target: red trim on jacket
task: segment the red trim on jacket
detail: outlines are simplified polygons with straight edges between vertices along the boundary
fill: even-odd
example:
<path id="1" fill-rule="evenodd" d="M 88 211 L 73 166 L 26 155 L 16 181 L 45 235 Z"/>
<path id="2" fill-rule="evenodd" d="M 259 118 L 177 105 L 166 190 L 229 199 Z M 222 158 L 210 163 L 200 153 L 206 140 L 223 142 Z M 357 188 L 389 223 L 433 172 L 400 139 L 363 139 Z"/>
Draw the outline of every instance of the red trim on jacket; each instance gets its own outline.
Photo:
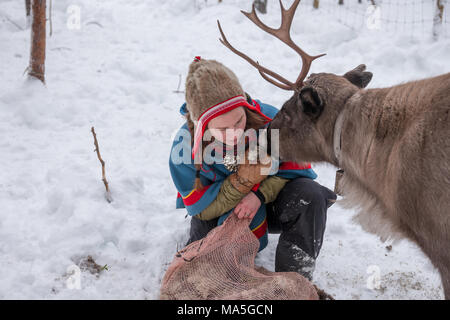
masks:
<path id="1" fill-rule="evenodd" d="M 254 229 L 252 231 L 258 239 L 262 237 L 266 232 L 268 227 L 267 221 L 266 217 L 263 222 L 258 226 Z"/>
<path id="2" fill-rule="evenodd" d="M 254 185 L 251 190 L 256 191 L 257 191 L 260 185 L 260 183 L 258 183 Z"/>
<path id="3" fill-rule="evenodd" d="M 304 163 L 300 164 L 295 162 L 284 162 L 280 164 L 279 170 L 298 170 L 311 169 L 311 164 L 309 163 Z"/>
<path id="4" fill-rule="evenodd" d="M 211 185 L 209 185 L 205 187 L 200 191 L 199 191 L 195 189 L 190 192 L 186 197 L 182 197 L 183 199 L 183 203 L 187 206 L 193 205 L 195 203 L 199 200 L 201 199 L 201 198 Z"/>

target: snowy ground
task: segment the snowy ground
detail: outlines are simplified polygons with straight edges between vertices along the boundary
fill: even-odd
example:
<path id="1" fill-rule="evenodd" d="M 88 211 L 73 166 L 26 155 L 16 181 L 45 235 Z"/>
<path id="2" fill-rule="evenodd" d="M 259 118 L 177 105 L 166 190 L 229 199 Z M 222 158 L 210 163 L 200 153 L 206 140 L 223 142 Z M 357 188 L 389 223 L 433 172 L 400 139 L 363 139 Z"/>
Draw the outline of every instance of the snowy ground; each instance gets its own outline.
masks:
<path id="1" fill-rule="evenodd" d="M 249 9 L 251 1 L 224 1 L 222 5 L 193 6 L 193 0 L 158 1 L 154 0 L 87 0 L 53 1 L 53 36 L 47 40 L 46 87 L 25 80 L 23 73 L 28 63 L 30 32 L 18 28 L 26 26 L 22 0 L 0 0 L 0 206 L 0 298 L 89 299 L 111 298 L 152 299 L 157 297 L 160 281 L 177 248 L 186 241 L 189 224 L 184 211 L 175 209 L 175 190 L 169 175 L 168 160 L 171 137 L 183 121 L 177 110 L 184 101 L 184 94 L 175 94 L 179 74 L 185 75 L 189 64 L 196 55 L 220 60 L 236 72 L 246 90 L 254 97 L 279 107 L 290 95 L 265 82 L 253 68 L 219 44 L 216 19 L 220 19 L 230 41 L 245 52 L 289 78 L 295 78 L 298 70 L 298 57 L 277 40 L 260 31 L 240 13 L 238 9 Z M 407 240 L 392 245 L 390 252 L 375 236 L 363 232 L 359 226 L 351 223 L 352 211 L 344 210 L 337 203 L 329 211 L 325 240 L 315 274 L 315 283 L 339 299 L 443 299 L 439 275 L 419 249 Z M 312 12 L 310 1 L 303 1 L 294 23 L 293 37 L 310 54 L 328 53 L 314 62 L 311 72 L 325 71 L 341 74 L 363 62 L 375 75 L 369 87 L 386 86 L 448 72 L 450 59 L 450 41 L 447 37 L 434 43 L 430 38 L 386 34 L 368 29 L 352 30 L 322 11 Z M 68 267 L 89 255 L 100 265 L 109 267 L 97 276 L 82 271 L 80 290 L 66 288 Z M 95 126 L 114 201 L 110 204 L 105 201 L 100 166 L 94 150 L 91 126 Z M 270 235 L 269 246 L 257 257 L 257 262 L 272 270 L 278 235 Z M 313 165 L 321 183 L 333 189 L 335 168 L 325 165 Z M 66 26 L 70 15 L 66 10 L 71 4 L 81 8 L 81 28 L 77 30 Z M 269 1 L 269 13 L 262 19 L 274 27 L 280 22 L 276 1 Z M 378 271 L 381 278 L 379 289 L 368 289 L 367 283 Z"/>

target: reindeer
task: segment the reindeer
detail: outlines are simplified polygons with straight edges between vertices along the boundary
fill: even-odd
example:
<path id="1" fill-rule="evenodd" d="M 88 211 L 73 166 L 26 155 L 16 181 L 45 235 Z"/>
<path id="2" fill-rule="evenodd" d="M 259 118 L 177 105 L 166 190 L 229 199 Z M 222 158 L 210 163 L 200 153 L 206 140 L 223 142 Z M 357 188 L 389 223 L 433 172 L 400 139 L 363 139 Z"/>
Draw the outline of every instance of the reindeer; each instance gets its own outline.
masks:
<path id="1" fill-rule="evenodd" d="M 297 52 L 302 60 L 301 72 L 295 82 L 291 82 L 256 62 L 230 45 L 218 21 L 223 44 L 256 68 L 264 79 L 283 89 L 294 91 L 293 96 L 286 102 L 270 124 L 269 129 L 279 129 L 280 139 L 280 159 L 298 162 L 328 162 L 345 171 L 339 187 L 344 198 L 340 201 L 345 207 L 356 206 L 360 209 L 354 219 L 367 231 L 379 235 L 382 240 L 408 238 L 416 243 L 430 259 L 440 273 L 446 300 L 450 298 L 450 97 L 450 73 L 417 81 L 413 81 L 387 88 L 365 89 L 372 77 L 372 73 L 366 71 L 363 64 L 341 76 L 329 73 L 313 73 L 304 81 L 309 71 L 312 61 L 323 55 L 309 56 L 291 40 L 290 31 L 291 23 L 300 0 L 296 0 L 287 11 L 280 0 L 282 19 L 281 26 L 277 29 L 269 27 L 260 21 L 253 6 L 251 13 L 241 11 L 261 29 L 277 38 Z"/>

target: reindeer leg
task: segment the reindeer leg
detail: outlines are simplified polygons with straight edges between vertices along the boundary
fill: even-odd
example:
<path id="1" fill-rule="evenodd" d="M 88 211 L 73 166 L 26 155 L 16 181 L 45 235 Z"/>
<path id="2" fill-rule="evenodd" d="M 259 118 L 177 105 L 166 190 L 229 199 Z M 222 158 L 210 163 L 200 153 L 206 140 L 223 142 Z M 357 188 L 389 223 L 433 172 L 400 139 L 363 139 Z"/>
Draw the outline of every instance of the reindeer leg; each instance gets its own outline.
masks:
<path id="1" fill-rule="evenodd" d="M 450 300 L 450 263 L 448 262 L 444 265 L 439 265 L 438 267 L 441 277 L 442 284 L 444 293 L 444 296 L 446 300 Z"/>
<path id="2" fill-rule="evenodd" d="M 450 255 L 447 250 L 443 250 L 436 252 L 436 250 L 427 252 L 428 251 L 424 250 L 425 254 L 427 254 L 433 264 L 438 270 L 440 274 L 441 278 L 442 288 L 443 286 L 444 297 L 446 300 L 450 300 Z"/>

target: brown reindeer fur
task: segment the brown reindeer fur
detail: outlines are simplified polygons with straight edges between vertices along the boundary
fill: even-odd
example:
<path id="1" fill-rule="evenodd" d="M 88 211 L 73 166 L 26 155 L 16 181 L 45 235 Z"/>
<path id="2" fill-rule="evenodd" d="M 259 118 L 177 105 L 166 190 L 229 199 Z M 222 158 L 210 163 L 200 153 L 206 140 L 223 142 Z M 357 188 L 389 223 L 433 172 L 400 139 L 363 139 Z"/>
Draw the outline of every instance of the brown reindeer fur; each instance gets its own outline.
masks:
<path id="1" fill-rule="evenodd" d="M 343 206 L 359 206 L 359 212 L 355 218 L 365 230 L 380 236 L 382 240 L 406 237 L 418 244 L 440 272 L 446 299 L 450 298 L 450 73 L 422 80 L 410 82 L 387 88 L 363 89 L 370 80 L 371 74 L 363 71 L 366 66 L 362 65 L 342 76 L 327 73 L 311 74 L 302 90 L 287 101 L 270 125 L 270 129 L 280 129 L 280 155 L 282 159 L 300 162 L 328 162 L 342 168 L 345 172 L 340 188 L 343 192 Z M 333 145 L 334 124 L 340 112 L 344 112 L 341 138 L 342 147 L 340 164 L 334 154 Z"/>

